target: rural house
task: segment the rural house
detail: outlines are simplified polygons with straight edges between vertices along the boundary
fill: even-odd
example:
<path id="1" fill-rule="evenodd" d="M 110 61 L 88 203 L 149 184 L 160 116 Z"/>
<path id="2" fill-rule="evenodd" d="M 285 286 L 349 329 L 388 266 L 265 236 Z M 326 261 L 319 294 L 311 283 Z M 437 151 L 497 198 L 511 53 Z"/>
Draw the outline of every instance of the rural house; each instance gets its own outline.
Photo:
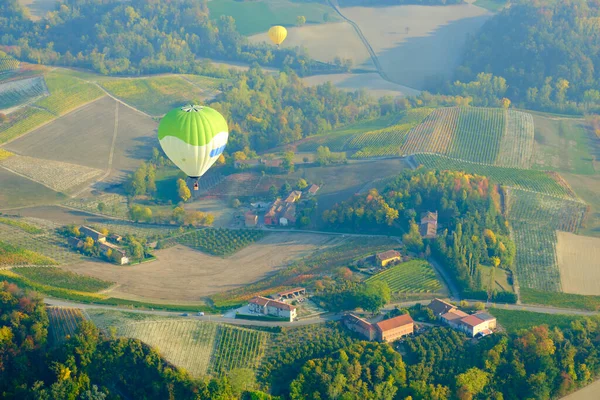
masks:
<path id="1" fill-rule="evenodd" d="M 83 241 L 76 237 L 69 237 L 67 241 L 69 246 L 77 249 L 81 248 L 84 245 Z"/>
<path id="2" fill-rule="evenodd" d="M 258 216 L 254 212 L 250 211 L 246 213 L 245 214 L 245 226 L 248 227 L 255 227 L 258 223 Z"/>
<path id="3" fill-rule="evenodd" d="M 122 236 L 118 235 L 113 233 L 114 234 L 110 234 L 108 237 L 109 240 L 116 243 L 120 243 L 122 240 Z"/>
<path id="4" fill-rule="evenodd" d="M 289 319 L 290 322 L 294 320 L 297 316 L 296 307 L 276 300 L 270 299 L 260 296 L 250 299 L 248 306 L 250 311 L 260 313 L 264 315 L 273 316 L 279 318 Z"/>
<path id="5" fill-rule="evenodd" d="M 279 222 L 281 226 L 287 226 L 291 224 L 295 224 L 296 222 L 296 204 L 294 203 L 289 203 L 285 205 L 284 209 L 283 214 L 280 218 Z"/>
<path id="6" fill-rule="evenodd" d="M 299 288 L 295 288 L 281 292 L 277 293 L 277 297 L 279 300 L 286 299 L 293 299 L 293 298 L 306 295 L 306 290 L 305 288 L 297 287 Z"/>
<path id="7" fill-rule="evenodd" d="M 99 247 L 103 255 L 107 255 L 111 250 L 111 257 L 115 260 L 121 265 L 125 265 L 125 264 L 129 263 L 129 259 L 127 256 L 125 251 L 119 247 L 113 244 L 106 242 L 100 242 Z"/>
<path id="8" fill-rule="evenodd" d="M 343 320 L 345 326 L 350 330 L 357 333 L 363 337 L 367 340 L 372 341 L 376 339 L 376 329 L 374 325 L 363 319 L 351 313 L 344 315 Z"/>
<path id="9" fill-rule="evenodd" d="M 298 191 L 299 190 L 295 190 L 291 192 L 285 200 L 286 203 L 293 203 L 297 201 L 301 198 L 302 192 Z"/>
<path id="10" fill-rule="evenodd" d="M 399 339 L 404 336 L 414 333 L 414 321 L 409 314 L 405 314 L 387 320 L 381 321 L 375 324 L 377 331 L 377 337 L 379 341 L 392 342 Z"/>
<path id="11" fill-rule="evenodd" d="M 87 237 L 91 237 L 95 242 L 105 242 L 106 240 L 106 236 L 99 232 L 93 229 L 86 226 L 81 226 L 79 229 L 80 233 Z"/>
<path id="12" fill-rule="evenodd" d="M 296 206 L 295 201 L 300 198 L 302 192 L 294 191 L 283 201 L 280 199 L 275 200 L 267 212 L 264 217 L 265 225 L 277 225 L 286 226 L 296 223 Z"/>
<path id="13" fill-rule="evenodd" d="M 458 309 L 453 309 L 446 313 L 441 315 L 440 317 L 443 322 L 448 324 L 449 325 L 454 325 L 455 327 L 458 326 L 459 321 L 464 318 L 470 315 Z"/>
<path id="14" fill-rule="evenodd" d="M 457 307 L 449 303 L 437 298 L 433 299 L 428 306 L 436 317 L 440 317 L 443 314 L 445 314 L 452 310 L 456 310 L 458 308 Z"/>
<path id="15" fill-rule="evenodd" d="M 318 185 L 314 184 L 313 184 L 308 188 L 307 193 L 307 195 L 312 197 L 313 196 L 317 193 L 320 188 Z"/>
<path id="16" fill-rule="evenodd" d="M 264 217 L 265 225 L 277 225 L 279 222 L 279 215 L 282 213 L 284 206 L 281 199 L 276 199 L 271 206 L 267 212 Z"/>
<path id="17" fill-rule="evenodd" d="M 394 250 L 389 250 L 384 252 L 376 254 L 376 258 L 377 262 L 381 267 L 385 267 L 392 262 L 401 261 L 402 258 L 400 253 L 398 251 Z"/>
<path id="18" fill-rule="evenodd" d="M 437 210 L 435 213 L 427 211 L 421 215 L 421 222 L 419 227 L 419 231 L 422 237 L 426 239 L 435 238 L 437 235 L 437 225 L 438 215 Z"/>
<path id="19" fill-rule="evenodd" d="M 442 322 L 457 330 L 463 331 L 469 336 L 473 337 L 481 333 L 485 335 L 491 334 L 497 325 L 496 318 L 484 312 L 480 312 L 472 315 L 470 315 L 449 304 L 438 299 L 434 299 L 429 306 L 435 314 L 441 318 Z M 446 310 L 448 311 L 442 314 L 438 314 L 438 312 Z M 452 306 L 449 310 L 447 306 Z"/>

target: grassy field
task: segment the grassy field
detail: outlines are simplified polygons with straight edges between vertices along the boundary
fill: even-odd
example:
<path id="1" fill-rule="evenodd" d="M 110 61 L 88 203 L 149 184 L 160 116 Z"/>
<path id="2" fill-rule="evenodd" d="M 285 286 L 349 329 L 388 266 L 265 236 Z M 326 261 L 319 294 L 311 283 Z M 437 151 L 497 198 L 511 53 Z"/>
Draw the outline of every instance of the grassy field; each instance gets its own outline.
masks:
<path id="1" fill-rule="evenodd" d="M 597 142 L 583 120 L 573 119 L 555 119 L 535 114 L 534 118 L 535 126 L 535 138 L 533 164 L 533 168 L 585 175 L 591 175 L 595 174 L 593 150 L 598 148 Z"/>
<path id="2" fill-rule="evenodd" d="M 561 280 L 562 290 L 567 293 L 572 293 L 586 295 L 600 295 L 600 238 L 580 236 L 571 233 L 558 231 L 557 234 L 557 259 Z"/>
<path id="3" fill-rule="evenodd" d="M 496 268 L 493 281 L 491 281 L 493 268 L 486 265 L 478 265 L 479 269 L 481 272 L 481 279 L 485 287 L 489 288 L 491 282 L 491 290 L 494 290 L 506 292 L 514 292 L 513 286 L 509 282 L 509 276 L 508 271 L 501 268 Z"/>
<path id="4" fill-rule="evenodd" d="M 163 115 L 171 109 L 192 102 L 201 102 L 207 98 L 213 97 L 216 89 L 221 81 L 217 79 L 188 75 L 185 80 L 182 76 L 173 75 L 147 78 L 100 80 L 100 85 L 113 95 L 128 104 L 148 114 L 159 116 Z"/>
<path id="5" fill-rule="evenodd" d="M 50 324 L 49 325 L 49 332 L 50 343 L 53 345 L 57 345 L 61 343 L 66 339 L 76 333 L 79 323 L 85 320 L 85 318 L 81 310 L 76 308 L 50 307 L 46 307 Z"/>
<path id="6" fill-rule="evenodd" d="M 11 114 L 10 117 L 7 121 L 0 123 L 0 144 L 8 142 L 38 127 L 43 124 L 48 122 L 55 118 L 54 115 L 47 111 L 31 107 L 25 107 Z"/>
<path id="7" fill-rule="evenodd" d="M 41 205 L 42 204 L 54 204 L 64 200 L 66 195 L 54 191 L 40 184 L 17 175 L 0 167 L 0 180 L 2 187 L 0 191 L 0 209 L 9 209 L 17 207 Z"/>
<path id="8" fill-rule="evenodd" d="M 198 230 L 177 238 L 177 242 L 183 245 L 200 250 L 209 254 L 220 256 L 228 256 L 233 254 L 256 241 L 265 237 L 265 232 L 261 231 L 218 229 L 208 229 Z"/>
<path id="9" fill-rule="evenodd" d="M 381 281 L 386 282 L 394 294 L 423 293 L 439 293 L 442 289 L 442 285 L 431 266 L 426 260 L 414 260 L 396 265 L 377 274 L 367 279 L 366 282 L 376 282 Z"/>
<path id="10" fill-rule="evenodd" d="M 521 300 L 525 303 L 554 306 L 566 308 L 583 309 L 594 311 L 600 311 L 600 296 L 586 296 L 582 295 L 565 293 L 544 291 L 526 288 L 521 288 Z"/>
<path id="11" fill-rule="evenodd" d="M 340 19 L 332 9 L 325 5 L 314 3 L 299 3 L 287 0 L 261 0 L 249 2 L 241 2 L 233 0 L 221 0 L 217 1 L 209 1 L 208 6 L 212 19 L 217 19 L 222 15 L 232 16 L 235 20 L 239 32 L 244 35 L 250 35 L 261 32 L 267 31 L 271 26 L 275 24 L 287 26 L 295 26 L 297 16 L 305 16 L 308 24 L 318 24 L 324 22 L 324 15 L 327 13 L 330 21 L 338 21 Z"/>
<path id="12" fill-rule="evenodd" d="M 556 246 L 557 240 L 556 231 L 577 232 L 586 209 L 585 204 L 574 201 L 561 199 L 516 189 L 510 189 L 508 199 L 508 216 L 512 229 L 512 233 L 516 246 L 516 256 L 515 265 L 520 287 L 549 291 L 561 291 L 560 277 L 556 253 Z"/>
<path id="13" fill-rule="evenodd" d="M 416 153 L 435 153 L 470 162 L 492 165 L 520 168 L 527 168 L 530 162 L 533 140 L 533 121 L 530 115 L 515 111 L 494 108 L 458 107 L 436 109 L 421 123 L 409 132 L 406 139 L 401 148 L 401 153 L 408 155 Z"/>
<path id="14" fill-rule="evenodd" d="M 16 218 L 8 218 L 0 217 L 0 224 L 10 225 L 11 226 L 16 227 L 30 234 L 39 234 L 44 232 L 44 230 L 38 227 L 26 222 Z"/>
<path id="15" fill-rule="evenodd" d="M 314 86 L 322 84 L 326 82 L 330 82 L 339 89 L 350 91 L 364 90 L 372 96 L 379 98 L 386 96 L 401 97 L 418 95 L 420 92 L 417 90 L 384 80 L 378 73 L 372 72 L 370 73 L 352 73 L 332 74 L 314 75 L 302 78 L 303 82 L 310 86 Z"/>
<path id="16" fill-rule="evenodd" d="M 569 315 L 539 313 L 521 310 L 509 310 L 498 308 L 490 308 L 489 313 L 496 317 L 498 324 L 502 325 L 507 331 L 511 333 L 541 325 L 547 325 L 550 327 L 566 328 L 570 327 L 571 322 L 584 319 L 586 317 Z"/>
<path id="17" fill-rule="evenodd" d="M 79 107 L 84 104 L 104 96 L 104 92 L 96 86 L 73 77 L 67 73 L 59 71 L 52 71 L 45 74 L 45 79 L 50 95 L 47 97 L 36 102 L 36 106 L 43 108 L 57 116 L 63 115 Z"/>
<path id="18" fill-rule="evenodd" d="M 17 274 L 23 276 L 32 281 L 60 288 L 85 292 L 98 292 L 109 288 L 113 283 L 90 277 L 77 274 L 55 267 L 26 267 L 22 268 L 13 268 L 12 271 Z"/>
<path id="19" fill-rule="evenodd" d="M 143 316 L 127 313 L 92 309 L 88 312 L 93 322 L 103 329 L 114 327 L 119 336 L 136 338 L 156 348 L 166 359 L 179 367 L 183 368 L 195 376 L 200 376 L 208 374 L 221 375 L 235 368 L 244 368 L 257 369 L 264 354 L 266 345 L 271 335 L 266 332 L 222 324 L 193 320 L 158 318 L 151 316 Z"/>
<path id="20" fill-rule="evenodd" d="M 54 260 L 32 251 L 22 248 L 0 241 L 0 265 L 54 265 L 58 263 Z"/>
<path id="21" fill-rule="evenodd" d="M 574 199 L 576 196 L 573 190 L 553 173 L 549 173 L 535 170 L 528 170 L 517 168 L 512 168 L 491 166 L 468 162 L 447 157 L 442 155 L 428 154 L 418 154 L 412 157 L 417 165 L 422 165 L 427 169 L 464 171 L 468 173 L 480 175 L 488 177 L 492 182 L 520 189 L 529 190 L 557 197 Z"/>

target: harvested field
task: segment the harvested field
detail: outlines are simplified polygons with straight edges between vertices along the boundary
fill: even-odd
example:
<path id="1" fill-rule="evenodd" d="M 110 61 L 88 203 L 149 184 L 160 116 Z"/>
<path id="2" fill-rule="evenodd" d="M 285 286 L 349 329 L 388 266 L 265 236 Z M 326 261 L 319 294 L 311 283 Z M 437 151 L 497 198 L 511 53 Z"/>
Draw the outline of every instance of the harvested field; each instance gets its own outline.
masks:
<path id="1" fill-rule="evenodd" d="M 571 233 L 557 231 L 557 258 L 562 286 L 562 292 L 586 295 L 600 295 L 600 238 L 580 236 Z"/>
<path id="2" fill-rule="evenodd" d="M 17 155 L 0 162 L 0 165 L 8 170 L 21 175 L 50 188 L 58 192 L 67 192 L 71 189 L 90 181 L 102 174 L 102 170 L 57 161 L 41 159 Z"/>
<path id="3" fill-rule="evenodd" d="M 303 80 L 307 85 L 314 86 L 330 81 L 338 88 L 349 91 L 353 91 L 362 89 L 366 90 L 369 94 L 376 97 L 391 96 L 398 97 L 413 96 L 418 95 L 421 91 L 383 80 L 379 74 L 375 73 L 354 74 L 349 73 L 345 74 L 334 74 L 316 75 L 303 78 Z"/>
<path id="4" fill-rule="evenodd" d="M 279 233 L 267 237 L 227 258 L 215 257 L 179 245 L 168 249 L 156 251 L 157 261 L 128 267 L 115 266 L 102 262 L 86 262 L 66 267 L 71 271 L 116 282 L 120 287 L 110 292 L 110 296 L 142 300 L 197 301 L 208 295 L 231 289 L 251 283 L 263 278 L 295 259 L 311 254 L 317 249 L 327 245 L 332 238 L 326 235 L 294 233 Z"/>
<path id="5" fill-rule="evenodd" d="M 468 34 L 475 34 L 492 15 L 487 10 L 467 4 L 440 7 L 432 6 L 351 7 L 341 9 L 343 14 L 358 25 L 375 52 L 383 69 L 392 80 L 400 84 L 424 90 L 432 80 L 437 81 L 442 77 L 449 78 L 459 63 Z"/>
<path id="6" fill-rule="evenodd" d="M 0 210 L 4 210 L 19 207 L 58 203 L 65 198 L 64 194 L 52 190 L 40 184 L 15 174 L 3 168 L 0 168 L 0 180 L 1 184 L 0 197 Z"/>
<path id="7" fill-rule="evenodd" d="M 49 206 L 46 205 L 42 206 L 38 206 L 19 209 L 18 213 L 24 217 L 36 219 L 42 219 L 51 224 L 61 225 L 76 224 L 82 224 L 87 220 L 92 220 L 96 218 L 94 215 L 86 213 L 82 211 L 74 210 L 58 206 Z"/>
<path id="8" fill-rule="evenodd" d="M 353 66 L 375 70 L 369 54 L 353 27 L 348 22 L 340 22 L 331 24 L 313 25 L 288 28 L 288 36 L 281 46 L 283 48 L 288 48 L 303 47 L 307 49 L 309 55 L 314 59 L 325 62 L 333 62 L 336 57 L 343 59 L 351 59 L 353 62 Z M 265 32 L 249 37 L 250 43 L 258 43 L 263 42 L 272 43 Z"/>

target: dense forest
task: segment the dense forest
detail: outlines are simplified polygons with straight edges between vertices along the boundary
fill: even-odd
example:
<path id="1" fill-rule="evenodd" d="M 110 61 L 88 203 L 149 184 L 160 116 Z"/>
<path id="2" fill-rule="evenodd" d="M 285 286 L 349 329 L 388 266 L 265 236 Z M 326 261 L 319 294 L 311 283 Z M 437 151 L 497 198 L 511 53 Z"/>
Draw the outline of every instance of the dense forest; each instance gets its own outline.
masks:
<path id="1" fill-rule="evenodd" d="M 83 322 L 76 334 L 59 347 L 51 347 L 48 342 L 48 317 L 42 299 L 25 293 L 14 284 L 0 283 L 0 398 L 26 400 L 54 400 L 77 399 L 85 400 L 120 399 L 223 399 L 270 399 L 262 392 L 243 392 L 227 379 L 194 379 L 187 373 L 169 364 L 153 349 L 136 339 L 105 337 L 91 322 Z"/>
<path id="2" fill-rule="evenodd" d="M 124 2 L 117 0 L 62 0 L 55 10 L 47 14 L 47 18 L 37 22 L 31 22 L 17 0 L 5 0 L 0 5 L 0 44 L 8 46 L 10 52 L 23 61 L 53 65 L 75 66 L 92 69 L 103 74 L 131 74 L 169 72 L 205 72 L 196 58 L 201 57 L 220 60 L 228 60 L 280 67 L 290 67 L 302 75 L 318 72 L 329 72 L 342 71 L 342 67 L 313 61 L 300 49 L 280 49 L 266 44 L 252 45 L 237 31 L 234 18 L 225 15 L 217 20 L 211 20 L 206 0 L 174 0 L 166 2 L 139 0 Z"/>
<path id="3" fill-rule="evenodd" d="M 515 247 L 509 236 L 508 224 L 501 211 L 501 188 L 490 184 L 487 178 L 455 171 L 433 171 L 420 168 L 416 170 L 405 170 L 380 193 L 373 188 L 366 194 L 356 195 L 348 201 L 336 204 L 331 210 L 326 210 L 322 217 L 329 226 L 337 228 L 366 231 L 404 232 L 403 241 L 409 250 L 434 254 L 454 275 L 463 290 L 478 291 L 486 287 L 482 279 L 479 264 L 508 269 L 513 267 Z M 438 237 L 426 245 L 421 237 L 418 226 L 422 212 L 438 212 Z"/>
<path id="4" fill-rule="evenodd" d="M 519 0 L 488 21 L 479 34 L 471 38 L 466 50 L 462 67 L 457 71 L 457 80 L 467 82 L 475 79 L 477 74 L 485 72 L 505 79 L 507 84 L 506 96 L 515 103 L 530 108 L 566 112 L 600 111 L 600 2 L 593 0 L 532 1 L 528 0 Z M 464 94 L 465 84 L 457 83 L 449 88 L 456 94 Z"/>

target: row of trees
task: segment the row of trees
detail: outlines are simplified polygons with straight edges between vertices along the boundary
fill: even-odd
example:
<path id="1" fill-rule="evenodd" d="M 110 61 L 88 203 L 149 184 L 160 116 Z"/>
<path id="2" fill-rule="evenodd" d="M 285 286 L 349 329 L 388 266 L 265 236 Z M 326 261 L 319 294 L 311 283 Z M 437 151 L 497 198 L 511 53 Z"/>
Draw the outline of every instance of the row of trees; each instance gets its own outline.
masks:
<path id="1" fill-rule="evenodd" d="M 365 231 L 383 230 L 393 233 L 405 232 L 404 242 L 408 249 L 417 252 L 425 251 L 425 246 L 417 224 L 422 213 L 429 211 L 438 213 L 438 225 L 444 228 L 431 243 L 431 250 L 455 276 L 461 287 L 465 290 L 477 291 L 487 286 L 482 281 L 479 265 L 486 265 L 511 269 L 514 263 L 515 245 L 509 237 L 508 224 L 501 211 L 499 188 L 490 184 L 487 178 L 455 171 L 434 171 L 421 168 L 415 170 L 405 170 L 380 193 L 374 188 L 365 195 L 356 195 L 348 201 L 336 204 L 332 209 L 324 211 L 322 218 L 330 227 Z"/>

